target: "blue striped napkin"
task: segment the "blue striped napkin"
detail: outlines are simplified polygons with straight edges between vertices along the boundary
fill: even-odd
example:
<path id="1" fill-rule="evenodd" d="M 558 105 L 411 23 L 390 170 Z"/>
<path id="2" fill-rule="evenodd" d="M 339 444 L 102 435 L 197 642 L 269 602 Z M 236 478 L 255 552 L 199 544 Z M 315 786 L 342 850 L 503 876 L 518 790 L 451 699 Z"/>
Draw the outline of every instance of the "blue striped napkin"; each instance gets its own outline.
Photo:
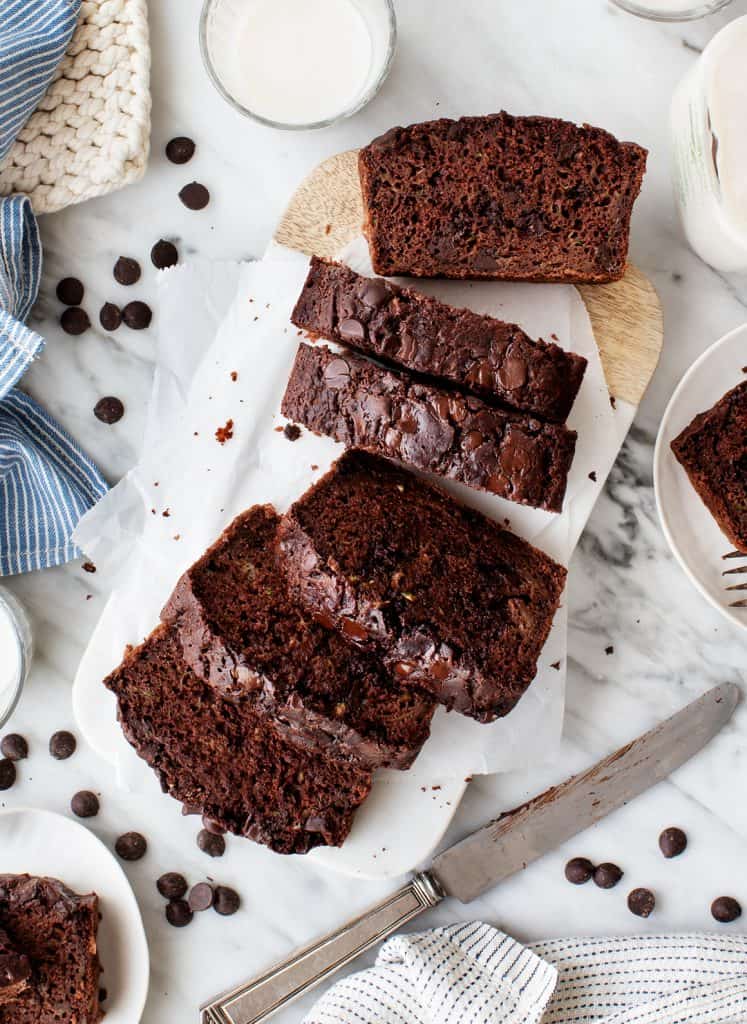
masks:
<path id="1" fill-rule="evenodd" d="M 21 195 L 0 200 L 0 576 L 61 564 L 80 555 L 70 537 L 80 517 L 107 491 L 107 484 L 93 462 L 82 451 L 72 438 L 29 396 L 15 386 L 33 359 L 43 350 L 44 340 L 24 323 L 39 292 L 42 254 L 37 224 L 29 200 Z M 81 0 L 0 0 L 0 161 L 7 155 L 17 134 L 45 92 L 73 34 Z"/>

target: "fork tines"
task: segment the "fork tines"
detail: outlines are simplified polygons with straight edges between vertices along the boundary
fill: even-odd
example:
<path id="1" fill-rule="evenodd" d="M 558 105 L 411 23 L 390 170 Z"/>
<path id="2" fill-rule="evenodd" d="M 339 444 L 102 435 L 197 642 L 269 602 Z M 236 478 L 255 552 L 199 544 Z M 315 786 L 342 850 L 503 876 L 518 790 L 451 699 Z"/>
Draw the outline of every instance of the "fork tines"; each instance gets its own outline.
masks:
<path id="1" fill-rule="evenodd" d="M 745 565 L 727 569 L 722 571 L 722 576 L 728 576 L 742 574 L 747 574 L 747 563 Z M 747 559 L 747 553 L 737 550 L 733 550 L 722 556 L 722 560 L 727 560 L 739 558 Z M 747 591 L 747 582 L 727 586 L 726 590 L 731 592 L 738 591 Z M 747 597 L 730 603 L 729 607 L 742 608 L 747 608 Z"/>

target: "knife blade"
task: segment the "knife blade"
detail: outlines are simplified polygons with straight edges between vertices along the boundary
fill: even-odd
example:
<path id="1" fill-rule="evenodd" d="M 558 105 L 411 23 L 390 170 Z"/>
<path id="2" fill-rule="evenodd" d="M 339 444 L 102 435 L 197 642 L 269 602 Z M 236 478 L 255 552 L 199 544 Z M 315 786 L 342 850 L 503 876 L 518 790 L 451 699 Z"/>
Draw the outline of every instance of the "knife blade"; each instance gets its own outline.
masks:
<path id="1" fill-rule="evenodd" d="M 730 718 L 738 702 L 739 690 L 734 684 L 722 684 L 691 703 L 682 710 L 587 770 L 574 776 L 472 834 L 435 858 L 428 872 L 446 895 L 467 903 L 499 882 L 592 825 L 669 775 L 707 744 Z"/>
<path id="2" fill-rule="evenodd" d="M 201 1007 L 202 1024 L 259 1024 L 428 908 L 436 905 L 447 895 L 466 903 L 590 826 L 668 776 L 702 749 L 729 720 L 739 700 L 739 688 L 733 684 L 720 684 L 660 724 L 586 770 L 507 813 L 436 856 L 430 867 L 414 876 L 409 883 L 383 901 L 240 986 Z"/>

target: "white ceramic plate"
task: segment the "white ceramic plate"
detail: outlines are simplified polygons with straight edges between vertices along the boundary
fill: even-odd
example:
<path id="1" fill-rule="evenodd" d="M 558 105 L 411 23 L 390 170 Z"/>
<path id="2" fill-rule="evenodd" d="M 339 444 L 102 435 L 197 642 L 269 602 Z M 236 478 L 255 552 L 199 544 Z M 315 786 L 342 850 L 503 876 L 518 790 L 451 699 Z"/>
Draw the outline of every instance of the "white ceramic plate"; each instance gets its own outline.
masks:
<path id="1" fill-rule="evenodd" d="M 708 601 L 734 623 L 747 630 L 747 610 L 728 607 L 737 597 L 725 589 L 727 580 L 722 574 L 725 568 L 733 567 L 737 562 L 724 562 L 723 556 L 734 547 L 724 535 L 692 486 L 685 472 L 672 453 L 670 443 L 697 415 L 709 409 L 728 391 L 745 379 L 743 367 L 747 366 L 747 323 L 726 335 L 705 352 L 689 369 L 675 391 L 665 412 L 658 434 L 654 456 L 654 483 L 657 505 L 663 530 L 672 551 L 687 575 Z"/>
<path id="2" fill-rule="evenodd" d="M 99 955 L 103 970 L 100 983 L 107 991 L 106 1024 L 133 1024 L 140 1019 L 146 1000 L 149 978 L 149 956 L 145 934 L 139 910 L 128 880 L 113 856 L 93 833 L 74 821 L 49 811 L 25 808 L 0 811 L 0 873 L 30 874 L 57 878 L 80 895 L 95 891 L 99 897 L 102 917 L 98 933 Z"/>

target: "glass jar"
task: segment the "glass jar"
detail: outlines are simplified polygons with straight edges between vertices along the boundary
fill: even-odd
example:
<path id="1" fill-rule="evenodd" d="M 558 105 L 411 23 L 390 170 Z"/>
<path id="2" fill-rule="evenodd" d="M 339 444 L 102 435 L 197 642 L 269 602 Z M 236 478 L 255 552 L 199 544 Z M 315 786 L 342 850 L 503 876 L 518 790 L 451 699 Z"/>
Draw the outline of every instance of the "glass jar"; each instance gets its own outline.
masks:
<path id="1" fill-rule="evenodd" d="M 653 20 L 669 22 L 692 20 L 714 13 L 729 4 L 732 0 L 684 0 L 611 0 L 620 8 L 635 15 Z"/>
<path id="2" fill-rule="evenodd" d="M 396 46 L 396 20 L 392 0 L 268 0 L 205 0 L 200 23 L 200 42 L 203 61 L 209 77 L 222 96 L 240 113 L 270 127 L 289 130 L 307 130 L 329 126 L 361 109 L 377 93 L 389 71 Z"/>
<path id="3" fill-rule="evenodd" d="M 747 271 L 747 98 L 747 15 L 730 23 L 713 38 L 695 62 L 675 91 L 671 116 L 674 186 L 677 203 L 686 236 L 691 247 L 709 265 L 723 272 Z"/>
<path id="4" fill-rule="evenodd" d="M 0 728 L 8 721 L 19 700 L 29 671 L 32 658 L 32 636 L 29 621 L 23 608 L 10 592 L 0 587 Z"/>

